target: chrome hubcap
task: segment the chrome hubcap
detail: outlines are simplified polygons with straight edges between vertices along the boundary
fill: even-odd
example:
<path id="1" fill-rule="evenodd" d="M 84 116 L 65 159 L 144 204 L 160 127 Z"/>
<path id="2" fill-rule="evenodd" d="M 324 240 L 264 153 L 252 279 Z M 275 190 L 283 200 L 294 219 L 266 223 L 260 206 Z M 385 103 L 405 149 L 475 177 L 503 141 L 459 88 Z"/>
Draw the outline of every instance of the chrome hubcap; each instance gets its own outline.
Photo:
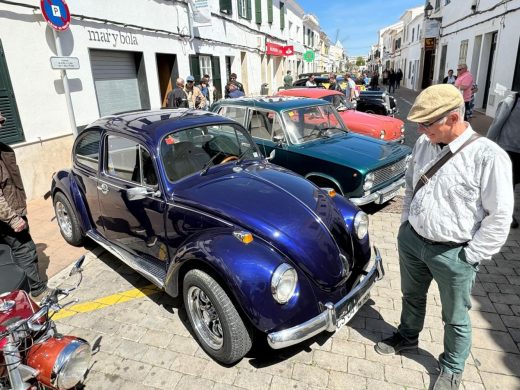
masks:
<path id="1" fill-rule="evenodd" d="M 216 310 L 208 296 L 199 288 L 193 285 L 188 291 L 188 308 L 190 316 L 192 319 L 196 333 L 203 339 L 205 343 L 215 350 L 220 349 L 223 345 L 223 333 L 220 319 Z"/>
<path id="2" fill-rule="evenodd" d="M 71 220 L 63 203 L 62 203 L 58 201 L 55 206 L 56 214 L 59 226 L 61 230 L 65 236 L 70 237 L 72 236 L 72 225 Z"/>

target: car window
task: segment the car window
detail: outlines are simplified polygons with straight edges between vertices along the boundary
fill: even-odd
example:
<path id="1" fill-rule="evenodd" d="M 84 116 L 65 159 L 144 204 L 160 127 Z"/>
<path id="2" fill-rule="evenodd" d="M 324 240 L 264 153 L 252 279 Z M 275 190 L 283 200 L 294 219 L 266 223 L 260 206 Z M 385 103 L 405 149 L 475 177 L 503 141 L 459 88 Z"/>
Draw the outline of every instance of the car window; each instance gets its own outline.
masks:
<path id="1" fill-rule="evenodd" d="M 141 183 L 141 176 L 139 154 L 139 144 L 135 141 L 119 136 L 109 135 L 106 142 L 107 156 L 105 170 L 107 174 L 129 182 Z"/>
<path id="2" fill-rule="evenodd" d="M 286 130 L 292 143 L 299 144 L 319 138 L 326 138 L 345 133 L 346 129 L 339 117 L 336 110 L 329 104 L 325 105 L 308 106 L 285 111 L 282 114 L 286 126 Z"/>
<path id="3" fill-rule="evenodd" d="M 173 182 L 200 171 L 207 167 L 234 161 L 242 157 L 242 160 L 259 158 L 260 154 L 255 144 L 242 126 L 227 124 L 218 124 L 187 129 L 174 132 L 167 135 L 161 143 L 161 159 L 168 179 Z"/>
<path id="4" fill-rule="evenodd" d="M 280 120 L 278 115 L 273 111 L 251 110 L 250 116 L 250 120 L 248 129 L 251 135 L 256 138 L 267 140 L 272 140 L 274 136 L 283 136 L 283 128 Z"/>
<path id="5" fill-rule="evenodd" d="M 142 176 L 141 181 L 143 185 L 148 186 L 156 186 L 158 183 L 157 177 L 154 166 L 152 157 L 149 153 L 145 148 L 141 146 L 140 148 L 141 158 L 141 164 Z"/>
<path id="6" fill-rule="evenodd" d="M 218 112 L 220 116 L 221 115 L 234 120 L 243 125 L 245 124 L 246 108 L 244 107 L 222 106 Z"/>
<path id="7" fill-rule="evenodd" d="M 99 155 L 99 147 L 101 136 L 100 130 L 90 130 L 80 134 L 74 153 L 77 164 L 78 163 L 89 168 L 96 170 L 98 169 Z"/>

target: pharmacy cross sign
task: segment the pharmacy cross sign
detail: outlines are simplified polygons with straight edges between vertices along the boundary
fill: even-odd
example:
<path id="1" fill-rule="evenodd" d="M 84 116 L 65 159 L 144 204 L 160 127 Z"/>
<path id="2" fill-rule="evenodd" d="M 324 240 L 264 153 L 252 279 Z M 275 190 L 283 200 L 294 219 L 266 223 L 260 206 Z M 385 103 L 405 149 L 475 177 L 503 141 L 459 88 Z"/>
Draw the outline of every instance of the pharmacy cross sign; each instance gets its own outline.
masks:
<path id="1" fill-rule="evenodd" d="M 57 31 L 61 31 L 65 30 L 69 27 L 70 21 L 70 12 L 68 6 L 64 0 L 40 0 L 40 5 L 43 16 L 47 22 L 53 29 Z"/>
<path id="2" fill-rule="evenodd" d="M 304 61 L 309 62 L 310 62 L 314 61 L 315 57 L 315 54 L 313 50 L 307 50 L 303 55 L 303 57 Z"/>

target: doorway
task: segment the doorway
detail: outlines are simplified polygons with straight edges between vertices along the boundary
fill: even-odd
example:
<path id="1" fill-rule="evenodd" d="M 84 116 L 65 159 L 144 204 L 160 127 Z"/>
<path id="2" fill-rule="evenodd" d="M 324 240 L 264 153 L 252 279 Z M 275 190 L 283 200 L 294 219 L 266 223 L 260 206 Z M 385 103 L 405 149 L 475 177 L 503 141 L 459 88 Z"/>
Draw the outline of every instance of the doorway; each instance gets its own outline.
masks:
<path id="1" fill-rule="evenodd" d="M 489 59 L 486 77 L 485 87 L 484 92 L 482 108 L 484 109 L 487 107 L 489 91 L 491 82 L 493 64 L 494 60 L 494 55 L 496 50 L 496 46 L 498 33 L 496 31 L 492 33 L 490 50 L 489 53 Z"/>
<path id="2" fill-rule="evenodd" d="M 160 87 L 161 101 L 161 106 L 166 108 L 167 104 L 167 98 L 168 94 L 175 86 L 176 79 L 179 77 L 178 65 L 176 55 L 172 54 L 165 54 L 157 53 L 156 58 L 158 75 Z"/>
<path id="3" fill-rule="evenodd" d="M 449 75 L 448 74 L 446 70 L 446 63 L 447 49 L 447 45 L 443 45 L 441 49 L 440 65 L 439 70 L 438 79 L 438 83 L 442 83 L 445 76 Z"/>
<path id="4" fill-rule="evenodd" d="M 429 49 L 424 51 L 424 63 L 421 87 L 424 89 L 432 85 L 435 59 L 435 49 Z"/>

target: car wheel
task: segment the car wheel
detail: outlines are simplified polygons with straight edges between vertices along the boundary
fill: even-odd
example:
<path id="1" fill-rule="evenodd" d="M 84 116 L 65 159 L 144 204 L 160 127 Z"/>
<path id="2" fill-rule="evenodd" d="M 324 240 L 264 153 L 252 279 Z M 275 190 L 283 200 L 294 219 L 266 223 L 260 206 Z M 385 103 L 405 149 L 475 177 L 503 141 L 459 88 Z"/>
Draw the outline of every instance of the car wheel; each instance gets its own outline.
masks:
<path id="1" fill-rule="evenodd" d="M 183 291 L 183 298 L 190 323 L 203 349 L 213 358 L 217 361 L 224 364 L 231 364 L 241 359 L 250 349 L 252 345 L 251 335 L 231 300 L 219 284 L 208 274 L 200 270 L 191 270 L 184 276 Z"/>
<path id="2" fill-rule="evenodd" d="M 54 197 L 54 207 L 55 213 L 60 230 L 60 232 L 64 239 L 70 244 L 74 246 L 82 246 L 84 239 L 78 219 L 70 203 L 64 194 L 58 191 Z"/>
<path id="3" fill-rule="evenodd" d="M 376 113 L 372 110 L 366 110 L 365 113 L 371 114 L 375 114 Z"/>

